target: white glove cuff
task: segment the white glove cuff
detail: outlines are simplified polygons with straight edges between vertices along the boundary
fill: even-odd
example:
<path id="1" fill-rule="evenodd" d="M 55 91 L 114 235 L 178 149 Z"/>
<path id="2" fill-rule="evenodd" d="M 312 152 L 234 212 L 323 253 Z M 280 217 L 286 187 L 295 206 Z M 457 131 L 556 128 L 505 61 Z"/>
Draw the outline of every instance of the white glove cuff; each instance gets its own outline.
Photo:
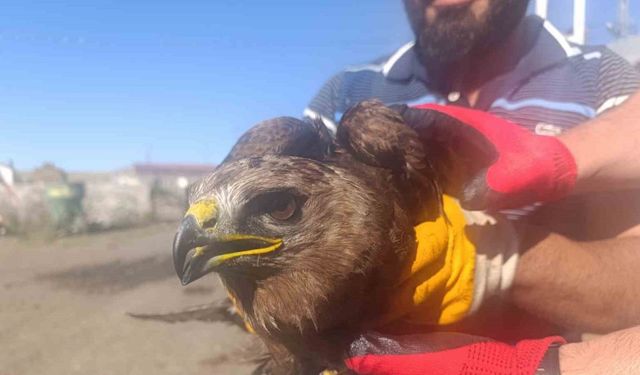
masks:
<path id="1" fill-rule="evenodd" d="M 511 222 L 500 216 L 492 216 L 480 211 L 463 211 L 468 225 L 466 229 L 467 234 L 476 247 L 476 263 L 474 279 L 474 292 L 472 304 L 469 313 L 474 313 L 479 309 L 483 301 L 493 296 L 500 295 L 512 285 L 516 270 L 519 254 L 519 241 Z"/>

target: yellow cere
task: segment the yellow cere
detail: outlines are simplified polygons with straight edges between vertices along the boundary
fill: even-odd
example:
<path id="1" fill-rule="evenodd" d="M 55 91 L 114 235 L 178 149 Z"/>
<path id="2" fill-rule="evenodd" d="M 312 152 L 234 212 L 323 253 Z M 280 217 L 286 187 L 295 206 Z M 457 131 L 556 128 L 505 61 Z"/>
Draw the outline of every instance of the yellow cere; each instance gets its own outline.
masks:
<path id="1" fill-rule="evenodd" d="M 217 210 L 216 203 L 213 199 L 207 199 L 196 202 L 192 205 L 189 208 L 185 215 L 185 216 L 192 215 L 196 219 L 197 223 L 201 226 L 206 222 L 216 217 Z"/>
<path id="2" fill-rule="evenodd" d="M 247 239 L 252 239 L 259 240 L 272 244 L 266 247 L 246 250 L 230 253 L 223 254 L 212 258 L 208 261 L 208 266 L 217 266 L 228 260 L 242 256 L 249 255 L 259 255 L 269 253 L 275 251 L 280 248 L 283 242 L 281 239 L 273 239 L 247 235 L 230 235 L 225 237 L 224 241 L 231 241 Z"/>

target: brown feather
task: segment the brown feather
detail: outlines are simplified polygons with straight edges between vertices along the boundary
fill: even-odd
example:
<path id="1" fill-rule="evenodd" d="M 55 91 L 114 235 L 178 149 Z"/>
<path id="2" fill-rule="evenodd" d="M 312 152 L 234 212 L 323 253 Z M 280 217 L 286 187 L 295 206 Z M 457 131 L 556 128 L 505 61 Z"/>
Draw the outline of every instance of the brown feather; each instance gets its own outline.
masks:
<path id="1" fill-rule="evenodd" d="M 375 293 L 395 280 L 407 253 L 416 246 L 413 225 L 421 219 L 420 212 L 438 212 L 439 191 L 435 175 L 416 132 L 404 124 L 401 117 L 378 102 L 364 102 L 345 114 L 334 143 L 327 139 L 326 129 L 290 118 L 280 118 L 259 124 L 242 137 L 222 164 L 190 192 L 190 202 L 214 198 L 218 206 L 216 230 L 226 233 L 242 233 L 283 239 L 283 246 L 275 252 L 255 257 L 239 258 L 223 263 L 217 270 L 225 286 L 236 301 L 240 313 L 259 335 L 272 354 L 260 371 L 273 374 L 315 374 L 326 368 L 344 369 L 342 357 L 349 342 L 367 328 L 366 323 L 376 319 L 379 304 L 386 297 Z M 296 196 L 300 211 L 285 223 L 277 223 L 256 213 L 256 198 L 273 191 L 285 191 Z"/>

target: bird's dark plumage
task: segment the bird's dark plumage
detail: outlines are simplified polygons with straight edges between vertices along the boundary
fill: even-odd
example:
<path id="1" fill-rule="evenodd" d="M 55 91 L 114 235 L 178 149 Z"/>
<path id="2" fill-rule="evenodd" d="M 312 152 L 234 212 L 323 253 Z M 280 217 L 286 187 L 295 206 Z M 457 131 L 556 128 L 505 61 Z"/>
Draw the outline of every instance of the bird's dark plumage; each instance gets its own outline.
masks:
<path id="1" fill-rule="evenodd" d="M 425 218 L 420 215 L 437 213 L 440 196 L 437 173 L 427 156 L 429 147 L 398 113 L 375 101 L 359 103 L 344 115 L 334 141 L 321 123 L 309 123 L 286 117 L 260 123 L 243 135 L 222 164 L 190 192 L 191 207 L 174 244 L 174 252 L 178 274 L 187 283 L 213 270 L 218 273 L 242 315 L 270 349 L 275 361 L 267 367 L 272 374 L 314 374 L 328 367 L 340 366 L 345 345 L 373 321 L 384 304 L 388 288 L 396 279 L 407 254 L 416 246 L 413 226 Z"/>
<path id="2" fill-rule="evenodd" d="M 319 160 L 330 154 L 332 144 L 331 135 L 325 126 L 320 122 L 304 122 L 291 117 L 280 117 L 259 123 L 242 135 L 223 162 L 227 162 L 244 158 L 271 155 L 283 155 L 304 157 Z"/>

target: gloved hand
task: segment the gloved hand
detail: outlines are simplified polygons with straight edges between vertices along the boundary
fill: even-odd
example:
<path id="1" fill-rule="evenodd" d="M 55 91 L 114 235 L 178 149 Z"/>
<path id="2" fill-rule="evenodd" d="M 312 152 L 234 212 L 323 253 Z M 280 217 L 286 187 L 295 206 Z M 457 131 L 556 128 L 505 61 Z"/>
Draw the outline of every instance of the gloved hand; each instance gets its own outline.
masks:
<path id="1" fill-rule="evenodd" d="M 473 336 L 453 333 L 436 332 L 431 334 L 394 337 L 375 334 L 368 334 L 360 337 L 352 343 L 345 364 L 354 372 L 361 375 L 461 375 L 485 374 L 534 375 L 551 344 L 566 342 L 560 337 L 552 337 L 536 340 L 524 340 L 513 346 Z M 551 363 L 545 363 L 545 368 L 558 367 L 558 358 L 549 358 Z M 554 372 L 544 372 L 550 375 Z"/>
<path id="2" fill-rule="evenodd" d="M 389 299 L 381 303 L 382 309 L 378 318 L 372 325 L 376 327 L 380 327 L 400 321 L 417 325 L 445 325 L 455 323 L 475 312 L 488 297 L 499 295 L 510 287 L 516 270 L 519 245 L 515 231 L 508 220 L 479 212 L 463 211 L 456 199 L 445 195 L 443 199 L 443 214 L 434 220 L 421 223 L 415 227 L 416 243 L 415 253 L 407 254 L 408 261 L 402 268 L 398 279 L 383 292 Z"/>
<path id="3" fill-rule="evenodd" d="M 460 107 L 428 104 L 415 107 L 391 106 L 401 114 L 405 122 L 417 132 L 425 145 L 425 150 L 445 179 L 454 180 L 452 184 L 459 184 L 459 191 L 449 191 L 461 200 L 463 207 L 471 209 L 497 209 L 521 207 L 533 203 L 557 200 L 570 193 L 575 184 L 577 173 L 576 163 L 571 153 L 563 143 L 554 137 L 537 135 L 513 123 L 484 112 Z M 460 175 L 460 168 L 466 169 Z"/>

